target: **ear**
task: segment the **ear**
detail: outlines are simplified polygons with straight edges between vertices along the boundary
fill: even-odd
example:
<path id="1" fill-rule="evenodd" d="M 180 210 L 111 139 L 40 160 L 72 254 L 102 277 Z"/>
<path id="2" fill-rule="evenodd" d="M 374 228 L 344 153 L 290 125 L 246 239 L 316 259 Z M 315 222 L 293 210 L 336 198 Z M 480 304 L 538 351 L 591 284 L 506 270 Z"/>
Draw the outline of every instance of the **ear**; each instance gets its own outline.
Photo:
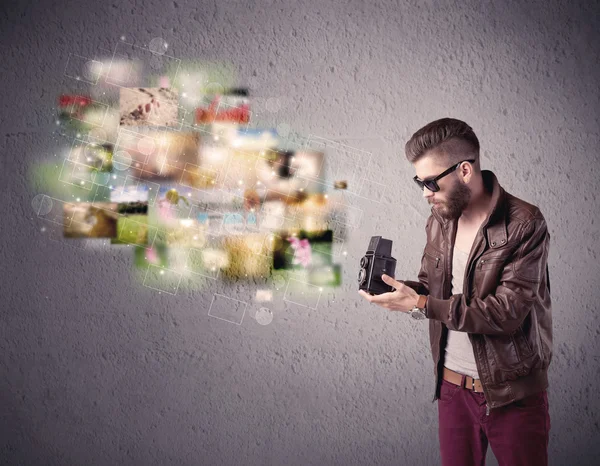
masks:
<path id="1" fill-rule="evenodd" d="M 459 168 L 458 170 L 460 174 L 460 178 L 464 184 L 468 184 L 472 179 L 474 175 L 474 171 L 473 166 L 469 163 L 463 162 Z"/>

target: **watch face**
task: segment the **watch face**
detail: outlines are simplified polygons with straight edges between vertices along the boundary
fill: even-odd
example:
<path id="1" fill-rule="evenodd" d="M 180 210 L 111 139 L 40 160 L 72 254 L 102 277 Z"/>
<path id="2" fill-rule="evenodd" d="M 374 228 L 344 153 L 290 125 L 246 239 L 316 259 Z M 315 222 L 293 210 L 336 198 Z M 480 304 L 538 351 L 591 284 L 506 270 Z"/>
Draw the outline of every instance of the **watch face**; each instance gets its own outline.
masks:
<path id="1" fill-rule="evenodd" d="M 411 311 L 411 316 L 416 319 L 419 320 L 425 319 L 427 317 L 419 310 L 415 309 Z"/>

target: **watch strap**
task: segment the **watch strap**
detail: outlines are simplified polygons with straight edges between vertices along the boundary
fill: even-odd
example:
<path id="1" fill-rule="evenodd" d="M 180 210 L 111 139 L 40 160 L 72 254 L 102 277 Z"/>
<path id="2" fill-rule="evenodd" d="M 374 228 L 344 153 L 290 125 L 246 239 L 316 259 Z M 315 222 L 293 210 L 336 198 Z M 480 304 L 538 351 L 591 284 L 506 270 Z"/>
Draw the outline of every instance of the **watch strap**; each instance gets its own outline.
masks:
<path id="1" fill-rule="evenodd" d="M 421 309 L 425 309 L 426 304 L 427 300 L 427 296 L 423 295 L 419 295 L 416 307 Z"/>

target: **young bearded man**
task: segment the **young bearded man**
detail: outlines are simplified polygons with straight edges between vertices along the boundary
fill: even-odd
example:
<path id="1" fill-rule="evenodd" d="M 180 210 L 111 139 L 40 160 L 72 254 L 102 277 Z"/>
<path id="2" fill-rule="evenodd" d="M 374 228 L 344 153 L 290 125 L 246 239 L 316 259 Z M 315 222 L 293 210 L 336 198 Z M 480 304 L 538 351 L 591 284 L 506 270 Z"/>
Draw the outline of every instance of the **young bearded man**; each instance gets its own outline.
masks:
<path id="1" fill-rule="evenodd" d="M 479 169 L 479 140 L 470 126 L 460 120 L 445 118 L 430 123 L 417 131 L 406 145 L 406 156 L 416 169 L 415 181 L 432 208 L 425 227 L 427 238 L 417 281 L 397 281 L 383 274 L 382 280 L 394 288 L 393 292 L 372 296 L 360 290 L 364 298 L 387 309 L 410 313 L 415 318 L 428 319 L 431 350 L 434 362 L 435 390 L 433 401 L 438 401 L 440 451 L 443 466 L 484 465 L 488 443 L 501 466 L 546 465 L 550 422 L 547 393 L 548 381 L 547 371 L 552 357 L 552 327 L 550 285 L 547 261 L 550 238 L 545 220 L 539 208 L 508 193 L 502 188 L 493 172 Z"/>

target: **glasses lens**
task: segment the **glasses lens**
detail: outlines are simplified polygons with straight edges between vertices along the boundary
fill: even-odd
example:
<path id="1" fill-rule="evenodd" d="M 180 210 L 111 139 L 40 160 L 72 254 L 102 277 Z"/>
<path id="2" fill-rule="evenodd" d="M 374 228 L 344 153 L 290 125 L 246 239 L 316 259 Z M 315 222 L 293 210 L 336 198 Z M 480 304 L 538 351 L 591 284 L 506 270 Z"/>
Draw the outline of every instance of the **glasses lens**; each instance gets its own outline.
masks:
<path id="1" fill-rule="evenodd" d="M 428 180 L 424 181 L 424 185 L 428 188 L 427 189 L 433 192 L 437 192 L 439 189 L 436 182 L 432 180 Z"/>
<path id="2" fill-rule="evenodd" d="M 418 185 L 420 190 L 423 190 L 424 186 L 429 190 L 433 192 L 437 192 L 439 189 L 436 182 L 432 180 L 428 180 L 422 181 L 417 179 L 413 179 L 417 185 Z"/>
<path id="3" fill-rule="evenodd" d="M 420 190 L 423 190 L 424 186 L 429 190 L 433 192 L 437 192 L 439 189 L 438 185 L 437 185 L 436 181 L 432 180 L 428 180 L 422 181 L 418 179 L 414 178 L 413 179 L 417 185 L 418 185 Z"/>

